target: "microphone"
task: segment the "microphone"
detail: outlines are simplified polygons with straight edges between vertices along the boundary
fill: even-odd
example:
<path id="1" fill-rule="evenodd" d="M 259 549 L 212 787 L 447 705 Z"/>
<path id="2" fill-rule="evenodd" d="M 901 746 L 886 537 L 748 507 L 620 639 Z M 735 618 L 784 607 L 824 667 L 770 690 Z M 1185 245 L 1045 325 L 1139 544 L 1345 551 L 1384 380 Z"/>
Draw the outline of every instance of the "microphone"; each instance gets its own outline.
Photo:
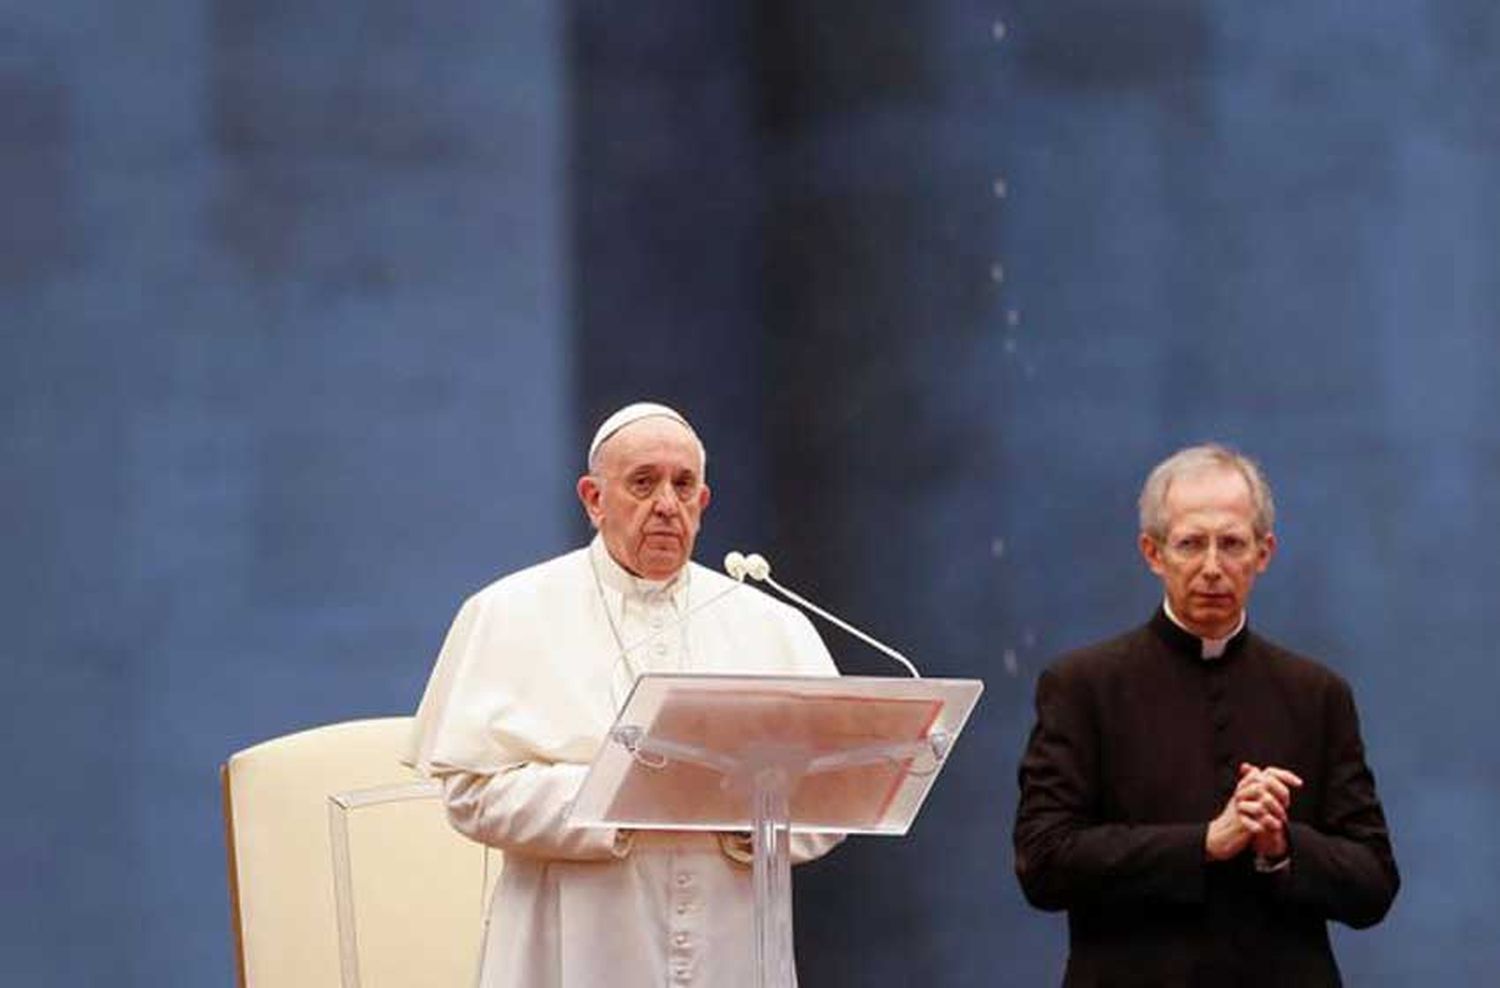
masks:
<path id="1" fill-rule="evenodd" d="M 810 611 L 881 652 L 901 663 L 910 673 L 913 678 L 922 678 L 911 661 L 898 651 L 844 621 L 771 578 L 771 567 L 769 561 L 759 553 L 744 554 L 737 551 L 731 551 L 725 555 L 724 570 L 740 585 L 747 579 L 765 583 L 782 595 L 805 609 Z"/>
<path id="2" fill-rule="evenodd" d="M 736 580 L 742 582 L 748 577 L 754 580 L 763 581 L 769 579 L 770 567 L 769 562 L 759 554 L 746 555 L 737 551 L 731 551 L 725 555 L 724 566 L 727 573 Z"/>

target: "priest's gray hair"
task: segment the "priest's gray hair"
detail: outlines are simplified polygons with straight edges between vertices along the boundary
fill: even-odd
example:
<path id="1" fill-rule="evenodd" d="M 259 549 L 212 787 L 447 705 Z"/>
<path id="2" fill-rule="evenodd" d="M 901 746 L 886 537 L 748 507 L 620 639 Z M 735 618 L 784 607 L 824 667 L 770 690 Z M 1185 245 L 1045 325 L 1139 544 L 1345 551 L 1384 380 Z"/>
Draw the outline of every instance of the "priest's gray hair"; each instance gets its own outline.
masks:
<path id="1" fill-rule="evenodd" d="M 1158 541 L 1166 537 L 1168 521 L 1165 502 L 1171 484 L 1181 477 L 1214 469 L 1234 469 L 1243 476 L 1249 488 L 1254 512 L 1252 526 L 1256 539 L 1262 539 L 1272 531 L 1275 518 L 1275 506 L 1272 491 L 1261 470 L 1254 460 L 1225 445 L 1213 442 L 1180 449 L 1153 468 L 1146 480 L 1139 497 L 1139 512 L 1141 532 Z"/>

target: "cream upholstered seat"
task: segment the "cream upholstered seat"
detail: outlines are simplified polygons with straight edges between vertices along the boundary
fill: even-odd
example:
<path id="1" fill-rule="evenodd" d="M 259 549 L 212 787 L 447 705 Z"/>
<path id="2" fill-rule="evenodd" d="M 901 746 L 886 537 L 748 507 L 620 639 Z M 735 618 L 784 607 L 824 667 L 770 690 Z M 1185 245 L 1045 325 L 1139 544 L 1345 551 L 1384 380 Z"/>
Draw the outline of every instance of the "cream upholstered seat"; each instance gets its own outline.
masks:
<path id="1" fill-rule="evenodd" d="M 401 988 L 405 986 L 462 986 L 474 983 L 487 895 L 499 870 L 499 855 L 463 838 L 447 825 L 438 786 L 399 762 L 412 722 L 405 716 L 333 724 L 277 738 L 233 754 L 221 769 L 238 978 L 242 988 Z"/>

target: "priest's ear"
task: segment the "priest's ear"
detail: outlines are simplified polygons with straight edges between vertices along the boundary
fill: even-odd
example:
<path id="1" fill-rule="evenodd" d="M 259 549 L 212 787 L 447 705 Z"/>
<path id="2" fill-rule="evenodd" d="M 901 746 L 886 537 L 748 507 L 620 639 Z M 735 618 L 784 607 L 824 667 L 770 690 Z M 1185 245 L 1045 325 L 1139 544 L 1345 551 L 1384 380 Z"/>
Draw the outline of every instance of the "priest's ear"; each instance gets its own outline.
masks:
<path id="1" fill-rule="evenodd" d="M 1138 547 L 1141 555 L 1149 569 L 1158 576 L 1163 576 L 1165 572 L 1165 562 L 1163 558 L 1162 546 L 1155 538 L 1144 532 L 1140 532 L 1138 538 Z"/>
<path id="2" fill-rule="evenodd" d="M 597 530 L 599 528 L 602 516 L 602 485 L 598 479 L 591 474 L 585 474 L 579 478 L 576 486 L 577 494 L 591 525 Z"/>

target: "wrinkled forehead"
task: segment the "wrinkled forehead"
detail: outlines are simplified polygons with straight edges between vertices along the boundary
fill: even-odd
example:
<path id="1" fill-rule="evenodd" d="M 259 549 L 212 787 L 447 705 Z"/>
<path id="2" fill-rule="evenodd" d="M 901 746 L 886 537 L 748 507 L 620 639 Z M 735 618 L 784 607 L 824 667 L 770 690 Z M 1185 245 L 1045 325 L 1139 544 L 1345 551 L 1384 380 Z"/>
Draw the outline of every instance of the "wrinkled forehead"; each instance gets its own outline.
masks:
<path id="1" fill-rule="evenodd" d="M 661 465 L 674 469 L 685 467 L 702 473 L 705 459 L 704 447 L 694 432 L 678 420 L 665 416 L 652 416 L 627 424 L 600 443 L 598 454 L 600 468 L 612 472 L 628 471 L 645 464 Z"/>

